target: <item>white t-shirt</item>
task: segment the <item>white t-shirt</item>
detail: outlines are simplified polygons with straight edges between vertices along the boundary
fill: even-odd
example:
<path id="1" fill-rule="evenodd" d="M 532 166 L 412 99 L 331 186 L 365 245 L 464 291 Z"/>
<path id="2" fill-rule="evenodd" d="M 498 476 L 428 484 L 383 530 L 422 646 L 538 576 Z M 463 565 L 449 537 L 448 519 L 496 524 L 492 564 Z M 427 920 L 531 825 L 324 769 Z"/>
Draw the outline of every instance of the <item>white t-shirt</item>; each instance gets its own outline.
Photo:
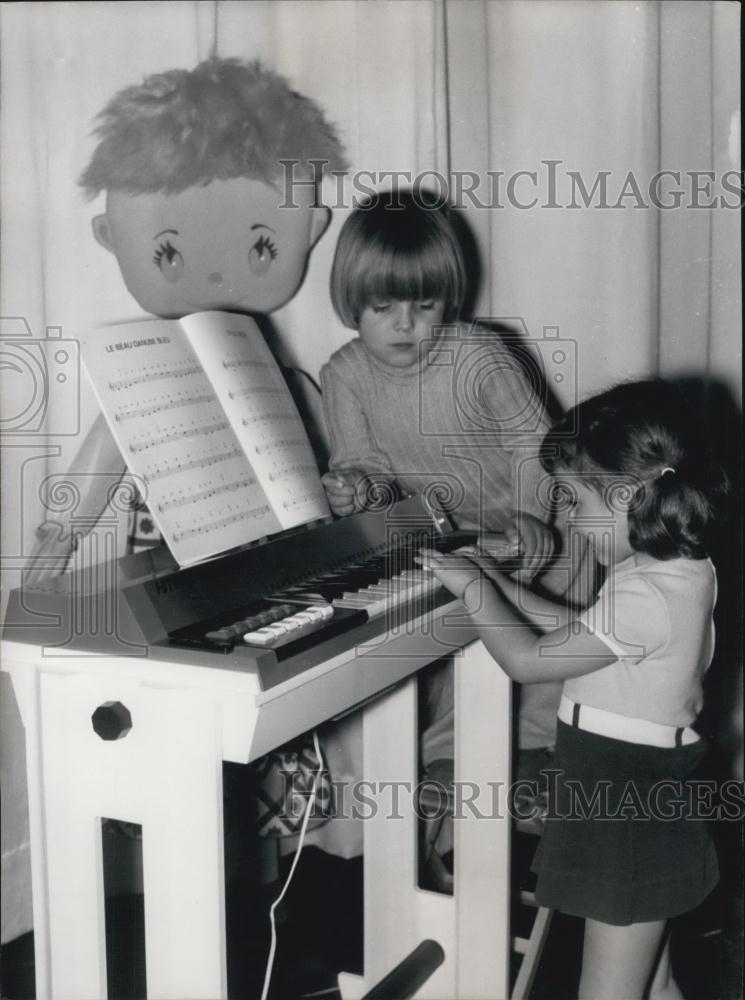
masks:
<path id="1" fill-rule="evenodd" d="M 712 659 L 714 647 L 713 609 L 716 599 L 716 574 L 711 561 L 680 558 L 662 561 L 642 553 L 635 553 L 612 569 L 599 593 L 596 603 L 581 614 L 578 619 L 617 656 L 618 660 L 605 668 L 565 681 L 564 692 L 570 700 L 633 718 L 639 718 L 682 728 L 694 722 L 702 706 L 702 679 Z"/>

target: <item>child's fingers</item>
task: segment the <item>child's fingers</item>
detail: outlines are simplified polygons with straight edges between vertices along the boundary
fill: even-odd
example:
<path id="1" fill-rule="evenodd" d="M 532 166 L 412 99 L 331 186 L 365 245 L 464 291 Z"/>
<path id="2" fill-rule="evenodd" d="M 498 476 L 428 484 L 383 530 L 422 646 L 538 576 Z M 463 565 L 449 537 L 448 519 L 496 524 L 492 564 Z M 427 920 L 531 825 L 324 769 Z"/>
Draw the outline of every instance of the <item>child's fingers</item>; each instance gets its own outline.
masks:
<path id="1" fill-rule="evenodd" d="M 345 515 L 354 512 L 355 508 L 353 501 L 349 500 L 342 500 L 338 498 L 327 497 L 330 508 L 336 515 Z"/>
<path id="2" fill-rule="evenodd" d="M 340 490 L 353 489 L 359 480 L 364 475 L 359 470 L 337 470 L 325 473 L 322 477 L 322 481 L 325 487 Z"/>
<path id="3" fill-rule="evenodd" d="M 470 562 L 471 566 L 475 566 L 490 577 L 494 572 L 499 570 L 500 562 L 487 555 L 479 553 L 470 557 Z"/>
<path id="4" fill-rule="evenodd" d="M 426 572 L 432 572 L 435 567 L 435 558 L 438 554 L 435 550 L 422 548 L 419 553 L 414 555 L 414 561 L 422 567 Z"/>
<path id="5" fill-rule="evenodd" d="M 333 477 L 329 475 L 322 478 L 322 482 L 326 491 L 341 492 L 352 491 L 354 488 L 353 484 L 348 482 L 341 478 L 337 477 Z"/>
<path id="6" fill-rule="evenodd" d="M 324 488 L 328 494 L 343 496 L 351 496 L 355 493 L 355 488 L 353 484 L 340 483 L 336 481 L 323 481 Z"/>
<path id="7" fill-rule="evenodd" d="M 515 559 L 519 558 L 524 554 L 525 546 L 524 538 L 518 529 L 512 529 L 505 533 L 506 545 L 506 557 Z"/>
<path id="8" fill-rule="evenodd" d="M 554 548 L 552 532 L 543 523 L 528 515 L 524 515 L 522 521 L 524 557 L 523 569 L 525 573 L 525 579 L 534 578 L 551 558 Z"/>
<path id="9" fill-rule="evenodd" d="M 353 498 L 348 496 L 341 496 L 327 490 L 327 499 L 333 513 L 339 516 L 345 516 L 354 512 L 355 508 Z"/>
<path id="10" fill-rule="evenodd" d="M 521 540 L 518 532 L 514 528 L 502 533 L 492 533 L 479 535 L 478 548 L 481 553 L 498 561 L 517 558 L 520 554 Z"/>
<path id="11" fill-rule="evenodd" d="M 414 556 L 415 560 L 425 569 L 432 571 L 438 570 L 440 571 L 470 569 L 474 569 L 474 560 L 451 553 L 442 553 L 432 549 L 421 548 L 419 556 Z"/>
<path id="12" fill-rule="evenodd" d="M 432 572 L 438 574 L 449 569 L 455 568 L 452 561 L 452 558 L 431 549 L 421 549 L 419 555 L 414 555 L 414 560 L 427 572 Z"/>
<path id="13" fill-rule="evenodd" d="M 342 503 L 349 503 L 353 502 L 354 495 L 354 490 L 351 488 L 343 490 L 331 489 L 327 488 L 326 493 L 330 500 L 331 501 L 336 500 Z"/>

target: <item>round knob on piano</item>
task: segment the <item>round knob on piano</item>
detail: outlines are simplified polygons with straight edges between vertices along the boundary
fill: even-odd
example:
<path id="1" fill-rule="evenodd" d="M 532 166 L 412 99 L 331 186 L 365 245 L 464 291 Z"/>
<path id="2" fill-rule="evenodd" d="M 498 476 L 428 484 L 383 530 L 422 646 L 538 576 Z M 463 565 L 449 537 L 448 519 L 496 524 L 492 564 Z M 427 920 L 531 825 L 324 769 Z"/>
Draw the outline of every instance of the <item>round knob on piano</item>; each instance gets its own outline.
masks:
<path id="1" fill-rule="evenodd" d="M 110 701 L 99 706 L 93 713 L 91 717 L 93 729 L 102 740 L 111 741 L 123 738 L 128 734 L 132 727 L 132 721 L 131 712 L 119 701 Z"/>

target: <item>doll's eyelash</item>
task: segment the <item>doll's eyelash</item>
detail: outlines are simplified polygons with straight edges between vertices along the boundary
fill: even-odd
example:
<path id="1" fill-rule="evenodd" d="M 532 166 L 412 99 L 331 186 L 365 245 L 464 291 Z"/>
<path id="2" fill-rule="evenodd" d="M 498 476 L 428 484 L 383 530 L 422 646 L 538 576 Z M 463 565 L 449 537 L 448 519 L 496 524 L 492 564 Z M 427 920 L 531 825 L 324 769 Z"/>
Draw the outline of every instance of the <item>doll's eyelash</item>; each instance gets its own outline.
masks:
<path id="1" fill-rule="evenodd" d="M 254 245 L 253 249 L 257 251 L 258 254 L 263 256 L 264 252 L 268 252 L 272 260 L 276 259 L 278 255 L 278 251 L 273 241 L 264 235 L 261 235 Z"/>
<path id="2" fill-rule="evenodd" d="M 178 252 L 173 246 L 169 240 L 164 240 L 156 250 L 153 257 L 153 262 L 157 267 L 164 256 L 170 264 L 171 263 Z"/>

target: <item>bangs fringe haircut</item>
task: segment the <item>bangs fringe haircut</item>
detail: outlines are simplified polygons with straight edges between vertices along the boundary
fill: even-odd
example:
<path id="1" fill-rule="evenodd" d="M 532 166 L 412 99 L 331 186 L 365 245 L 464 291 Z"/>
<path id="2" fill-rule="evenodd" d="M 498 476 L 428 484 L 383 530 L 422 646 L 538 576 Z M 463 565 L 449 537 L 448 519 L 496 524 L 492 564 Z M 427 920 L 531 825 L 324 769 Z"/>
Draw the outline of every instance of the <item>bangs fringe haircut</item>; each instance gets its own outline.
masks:
<path id="1" fill-rule="evenodd" d="M 377 301 L 418 301 L 432 299 L 444 302 L 444 319 L 447 323 L 457 317 L 465 295 L 466 279 L 462 250 L 444 208 L 413 197 L 413 193 L 399 190 L 396 194 L 399 208 L 391 208 L 391 202 L 381 195 L 355 210 L 345 222 L 339 237 L 331 274 L 331 299 L 337 314 L 346 327 L 356 328 L 364 308 Z"/>

